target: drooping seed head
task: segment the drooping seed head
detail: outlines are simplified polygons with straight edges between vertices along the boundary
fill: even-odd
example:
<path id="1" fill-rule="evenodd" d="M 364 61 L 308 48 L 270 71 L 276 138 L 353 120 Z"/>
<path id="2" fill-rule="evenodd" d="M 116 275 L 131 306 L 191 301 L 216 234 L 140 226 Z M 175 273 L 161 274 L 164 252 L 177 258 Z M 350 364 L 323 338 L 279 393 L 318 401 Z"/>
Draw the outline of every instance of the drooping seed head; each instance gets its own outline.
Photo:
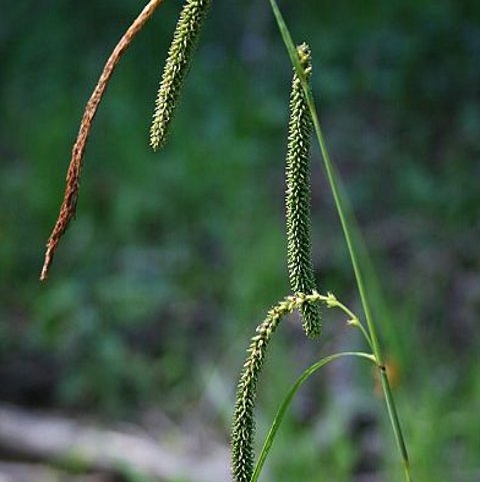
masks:
<path id="1" fill-rule="evenodd" d="M 315 289 L 315 282 L 311 250 L 311 220 L 310 207 L 311 203 L 310 182 L 310 150 L 312 130 L 312 121 L 299 76 L 294 71 L 290 100 L 290 114 L 287 153 L 286 160 L 286 216 L 287 238 L 287 263 L 291 288 L 294 293 L 300 292 L 309 293 Z M 304 329 L 307 335 L 312 338 L 319 335 L 321 328 L 320 310 L 317 305 L 307 304 L 301 310 Z M 311 72 L 311 57 L 310 48 L 304 43 L 296 48 L 307 80 Z"/>
<path id="2" fill-rule="evenodd" d="M 170 125 L 177 105 L 181 89 L 191 61 L 211 0 L 187 0 L 180 14 L 164 68 L 157 95 L 150 133 L 150 145 L 155 151 L 165 144 Z"/>

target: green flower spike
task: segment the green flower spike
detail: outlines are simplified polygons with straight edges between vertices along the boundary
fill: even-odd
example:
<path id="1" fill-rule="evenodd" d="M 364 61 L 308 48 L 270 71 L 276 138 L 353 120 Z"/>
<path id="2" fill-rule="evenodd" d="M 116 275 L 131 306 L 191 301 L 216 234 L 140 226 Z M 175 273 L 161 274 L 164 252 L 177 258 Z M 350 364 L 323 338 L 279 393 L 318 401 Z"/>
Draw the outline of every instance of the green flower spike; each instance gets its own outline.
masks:
<path id="1" fill-rule="evenodd" d="M 315 288 L 315 283 L 311 251 L 310 206 L 310 162 L 309 157 L 312 129 L 312 121 L 299 77 L 294 73 L 290 98 L 290 115 L 288 141 L 286 161 L 286 216 L 287 238 L 287 260 L 290 284 L 293 292 L 311 293 Z M 320 311 L 318 305 L 306 304 L 301 311 L 304 329 L 308 337 L 313 338 L 319 335 L 321 330 L 321 324 Z M 310 48 L 304 43 L 296 48 L 307 80 L 311 72 L 311 57 Z"/>
<path id="2" fill-rule="evenodd" d="M 253 473 L 254 459 L 253 449 L 255 426 L 253 411 L 255 404 L 257 389 L 257 383 L 267 351 L 268 344 L 282 317 L 296 309 L 301 309 L 313 302 L 323 301 L 323 297 L 317 293 L 306 295 L 301 292 L 287 297 L 269 311 L 265 320 L 259 325 L 247 351 L 248 355 L 238 384 L 231 439 L 232 453 L 232 473 L 234 482 L 250 482 Z"/>
<path id="3" fill-rule="evenodd" d="M 180 14 L 168 54 L 158 92 L 150 132 L 150 145 L 155 151 L 165 144 L 169 128 L 179 96 L 182 85 L 188 71 L 189 65 L 197 43 L 211 0 L 187 0 Z"/>

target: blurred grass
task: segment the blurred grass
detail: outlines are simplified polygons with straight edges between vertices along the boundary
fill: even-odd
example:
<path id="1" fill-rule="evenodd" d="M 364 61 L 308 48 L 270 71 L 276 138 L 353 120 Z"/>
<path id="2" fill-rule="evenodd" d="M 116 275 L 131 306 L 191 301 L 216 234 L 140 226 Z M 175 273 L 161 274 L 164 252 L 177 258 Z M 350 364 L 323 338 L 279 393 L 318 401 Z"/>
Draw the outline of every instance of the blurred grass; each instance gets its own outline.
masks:
<path id="1" fill-rule="evenodd" d="M 156 155 L 148 150 L 148 129 L 157 84 L 178 6 L 167 0 L 122 59 L 99 111 L 87 149 L 77 216 L 59 249 L 47 286 L 37 282 L 45 242 L 58 210 L 71 147 L 86 100 L 112 47 L 140 7 L 134 0 L 75 3 L 51 0 L 44 2 L 6 2 L 0 20 L 0 172 L 0 358 L 3 400 L 98 412 L 108 417 L 134 416 L 139 409 L 157 403 L 179 416 L 202 394 L 204 379 L 199 373 L 218 362 L 226 393 L 232 391 L 249 336 L 267 308 L 287 292 L 283 222 L 283 176 L 290 67 L 266 2 L 215 2 L 187 82 L 168 147 Z M 415 480 L 473 481 L 478 479 L 479 428 L 475 415 L 480 397 L 478 313 L 480 305 L 480 196 L 477 183 L 480 178 L 480 8 L 475 0 L 369 3 L 342 0 L 330 5 L 311 0 L 283 6 L 296 39 L 310 42 L 314 58 L 313 90 L 317 97 L 329 149 L 342 174 L 373 255 L 389 305 L 382 317 L 383 346 L 399 368 L 399 408 L 407 433 Z M 356 456 L 355 439 L 343 436 L 350 430 L 349 415 L 357 410 L 383 414 L 379 400 L 372 400 L 371 372 L 348 366 L 321 377 L 305 394 L 271 453 L 270 469 L 276 480 L 310 479 L 315 472 L 337 480 L 349 480 Z M 353 278 L 322 171 L 314 166 L 314 255 L 319 288 L 356 303 Z M 288 337 L 273 352 L 265 378 L 269 383 L 261 397 L 259 410 L 267 424 L 282 390 L 320 352 L 289 325 Z M 328 313 L 325 347 L 320 354 L 339 348 L 353 349 L 358 341 L 345 335 L 342 322 L 332 322 Z M 29 377 L 33 366 L 43 368 L 36 390 Z M 397 476 L 387 451 L 382 451 L 390 480 Z M 389 447 L 387 428 L 381 432 L 383 445 Z M 292 439 L 296 448 L 295 460 L 290 456 Z"/>

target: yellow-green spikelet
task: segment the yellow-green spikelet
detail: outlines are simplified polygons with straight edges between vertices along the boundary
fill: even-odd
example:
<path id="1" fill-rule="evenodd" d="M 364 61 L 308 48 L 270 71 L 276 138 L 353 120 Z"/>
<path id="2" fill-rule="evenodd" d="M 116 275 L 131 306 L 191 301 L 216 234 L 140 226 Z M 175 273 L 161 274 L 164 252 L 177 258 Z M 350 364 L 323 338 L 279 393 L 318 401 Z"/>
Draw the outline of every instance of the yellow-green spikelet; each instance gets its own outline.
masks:
<path id="1" fill-rule="evenodd" d="M 187 0 L 181 11 L 170 47 L 158 90 L 150 132 L 150 145 L 155 151 L 165 144 L 171 121 L 173 117 L 183 82 L 186 75 L 208 10 L 212 0 Z"/>
<path id="2" fill-rule="evenodd" d="M 232 474 L 234 482 L 249 482 L 253 474 L 254 462 L 254 439 L 255 431 L 254 410 L 257 393 L 257 384 L 267 352 L 268 345 L 283 316 L 291 312 L 295 309 L 303 309 L 309 302 L 306 295 L 298 292 L 296 295 L 287 297 L 269 310 L 266 318 L 258 327 L 247 351 L 247 358 L 244 364 L 237 388 L 234 416 L 231 439 L 232 467 Z"/>
<path id="3" fill-rule="evenodd" d="M 273 333 L 277 327 L 282 314 L 277 308 L 273 308 L 269 313 L 264 322 L 259 325 L 247 351 L 248 355 L 238 384 L 231 441 L 232 453 L 232 474 L 234 482 L 249 482 L 253 473 L 254 459 L 254 441 L 255 429 L 254 412 L 257 390 L 257 381 L 262 368 L 269 342 Z"/>
<path id="4" fill-rule="evenodd" d="M 287 238 L 287 263 L 291 288 L 293 292 L 311 293 L 315 288 L 315 283 L 311 250 L 311 224 L 310 207 L 311 203 L 310 182 L 310 161 L 309 157 L 312 131 L 312 121 L 299 76 L 294 73 L 290 98 L 290 115 L 286 164 L 286 216 Z M 305 304 L 301 311 L 304 329 L 308 337 L 315 337 L 319 335 L 321 330 L 321 321 L 319 307 L 313 304 Z M 307 80 L 311 72 L 311 55 L 309 47 L 304 43 L 296 48 Z"/>

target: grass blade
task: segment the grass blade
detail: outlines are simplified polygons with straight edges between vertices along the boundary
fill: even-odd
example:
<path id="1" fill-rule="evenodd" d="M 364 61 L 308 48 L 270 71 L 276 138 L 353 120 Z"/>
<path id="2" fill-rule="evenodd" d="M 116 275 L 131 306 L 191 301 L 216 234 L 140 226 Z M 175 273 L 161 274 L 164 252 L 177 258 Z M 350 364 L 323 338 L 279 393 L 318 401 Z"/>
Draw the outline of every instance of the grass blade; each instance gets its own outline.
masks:
<path id="1" fill-rule="evenodd" d="M 328 363 L 343 357 L 358 357 L 367 359 L 376 364 L 375 357 L 370 354 L 362 352 L 341 352 L 323 358 L 305 370 L 292 386 L 280 406 L 273 421 L 256 464 L 255 469 L 250 482 L 256 482 L 263 468 L 264 464 L 272 445 L 279 428 L 294 397 L 300 388 L 316 371 L 324 366 Z"/>

